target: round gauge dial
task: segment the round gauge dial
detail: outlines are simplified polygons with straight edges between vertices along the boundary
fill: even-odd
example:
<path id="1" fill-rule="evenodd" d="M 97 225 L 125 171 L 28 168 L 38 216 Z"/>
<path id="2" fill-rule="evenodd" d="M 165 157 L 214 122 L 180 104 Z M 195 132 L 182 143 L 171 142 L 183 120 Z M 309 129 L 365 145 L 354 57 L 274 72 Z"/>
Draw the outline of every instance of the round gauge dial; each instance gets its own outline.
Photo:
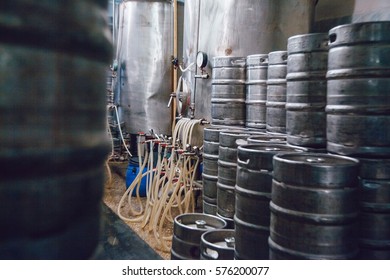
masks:
<path id="1" fill-rule="evenodd" d="M 203 52 L 199 51 L 197 54 L 196 61 L 198 67 L 200 68 L 204 68 L 207 64 L 208 60 L 207 59 L 207 54 Z"/>

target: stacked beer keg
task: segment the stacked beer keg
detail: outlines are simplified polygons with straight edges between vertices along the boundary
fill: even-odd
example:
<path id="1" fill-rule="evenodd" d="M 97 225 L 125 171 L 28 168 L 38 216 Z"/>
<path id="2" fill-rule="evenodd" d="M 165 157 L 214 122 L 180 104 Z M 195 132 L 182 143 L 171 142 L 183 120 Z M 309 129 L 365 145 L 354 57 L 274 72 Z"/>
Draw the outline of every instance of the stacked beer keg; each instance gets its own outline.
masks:
<path id="1" fill-rule="evenodd" d="M 173 260 L 181 260 L 200 259 L 201 252 L 200 249 L 202 235 L 208 232 L 223 229 L 227 226 L 224 220 L 212 215 L 196 213 L 188 213 L 176 216 L 174 220 L 174 229 L 173 227 L 174 234 L 172 239 L 171 258 Z"/>
<path id="2" fill-rule="evenodd" d="M 219 149 L 218 170 L 217 195 L 217 215 L 225 220 L 228 228 L 234 228 L 234 223 L 233 219 L 235 211 L 235 190 L 237 175 L 237 149 L 238 147 L 237 140 L 242 139 L 246 139 L 251 136 L 262 132 L 249 131 L 231 130 L 229 131 L 222 131 L 220 134 L 220 144 Z"/>
<path id="3" fill-rule="evenodd" d="M 289 38 L 287 47 L 288 51 L 287 74 L 286 126 L 287 138 L 287 142 L 292 145 L 316 148 L 326 148 L 326 116 L 325 112 L 327 88 L 326 85 L 326 75 L 328 59 L 328 33 L 316 33 L 311 34 L 297 35 Z"/>
<path id="4" fill-rule="evenodd" d="M 268 54 L 269 63 L 268 67 L 267 84 L 266 121 L 266 128 L 267 132 L 276 133 L 280 133 L 285 134 L 286 130 L 286 85 L 287 63 L 287 58 L 288 56 L 287 51 L 275 51 Z"/>
<path id="5" fill-rule="evenodd" d="M 234 206 L 222 203 L 226 194 L 215 198 L 221 201 L 216 214 L 229 220 L 234 212 L 235 240 L 235 259 L 244 259 L 273 259 L 390 259 L 390 98 L 386 91 L 390 86 L 390 35 L 385 31 L 390 29 L 390 22 L 367 22 L 334 27 L 330 32 L 298 35 L 289 38 L 286 52 L 280 51 L 268 53 L 268 67 L 264 55 L 247 56 L 246 109 L 246 126 L 263 129 L 264 93 L 266 102 L 265 122 L 267 134 L 248 137 L 247 146 L 241 143 L 219 149 L 217 180 L 220 186 L 230 185 L 230 190 L 217 186 L 217 192 L 235 194 Z M 264 92 L 263 74 L 267 72 L 267 91 Z M 230 153 L 227 162 L 223 157 L 234 150 L 238 153 L 236 159 Z M 283 146 L 280 152 L 271 149 Z M 234 169 L 225 170 L 228 166 Z M 260 58 L 264 59 L 260 65 Z"/>
<path id="6" fill-rule="evenodd" d="M 327 150 L 332 153 L 357 157 L 361 161 L 360 214 L 359 240 L 360 246 L 360 259 L 390 259 L 390 186 L 389 182 L 390 176 L 390 96 L 388 90 L 390 86 L 390 35 L 388 31 L 390 27 L 390 22 L 367 22 L 338 26 L 329 31 L 329 59 L 327 76 L 328 82 L 327 111 Z"/>
<path id="7" fill-rule="evenodd" d="M 359 169 L 358 160 L 347 157 L 332 155 L 310 153 L 290 154 L 276 155 L 273 159 L 273 169 L 274 167 L 272 190 L 270 236 L 269 242 L 270 250 L 270 259 L 354 259 L 358 251 L 356 236 L 358 209 L 357 199 L 358 191 L 358 175 Z"/>
<path id="8" fill-rule="evenodd" d="M 245 109 L 246 93 L 246 88 L 245 84 L 246 80 L 245 63 L 245 58 L 241 57 L 214 57 L 212 62 L 213 66 L 212 78 L 211 107 L 211 116 L 213 125 L 245 126 L 246 113 Z"/>
<path id="9" fill-rule="evenodd" d="M 203 162 L 203 171 L 202 175 L 203 189 L 203 212 L 207 214 L 216 215 L 217 209 L 217 192 L 218 170 L 219 143 L 219 134 L 222 128 L 214 127 L 204 128 Z"/>
<path id="10" fill-rule="evenodd" d="M 273 160 L 274 171 L 273 175 L 271 209 L 270 234 L 269 242 L 271 259 L 351 259 L 356 258 L 358 250 L 356 235 L 358 216 L 358 183 L 359 161 L 353 158 L 315 153 L 315 151 L 323 151 L 326 146 L 326 115 L 325 111 L 327 90 L 326 76 L 328 63 L 328 34 L 318 33 L 292 36 L 288 41 L 286 117 L 287 144 L 307 148 L 312 153 L 300 154 L 284 154 L 276 155 Z"/>
<path id="11" fill-rule="evenodd" d="M 235 212 L 234 219 L 236 235 L 235 259 L 269 259 L 269 254 L 268 239 L 270 232 L 270 210 L 269 205 L 271 197 L 273 166 L 272 160 L 274 155 L 281 153 L 292 152 L 302 152 L 306 150 L 290 147 L 280 142 L 277 144 L 261 140 L 263 143 L 243 145 L 238 147 L 237 162 L 237 179 L 235 189 Z M 254 140 L 248 137 L 248 142 L 255 141 L 259 138 L 269 140 L 273 139 L 260 136 L 256 136 Z"/>
<path id="12" fill-rule="evenodd" d="M 266 111 L 267 89 L 267 81 L 268 59 L 268 54 L 256 54 L 254 55 L 247 56 L 246 63 L 246 73 L 247 77 L 246 86 L 246 127 L 251 128 L 266 129 Z"/>

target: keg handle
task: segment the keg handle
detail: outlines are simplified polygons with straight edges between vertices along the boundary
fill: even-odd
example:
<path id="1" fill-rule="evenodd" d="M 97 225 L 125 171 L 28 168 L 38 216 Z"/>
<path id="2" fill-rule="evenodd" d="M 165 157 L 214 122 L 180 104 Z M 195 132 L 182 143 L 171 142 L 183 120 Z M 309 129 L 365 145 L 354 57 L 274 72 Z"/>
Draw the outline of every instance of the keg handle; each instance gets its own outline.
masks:
<path id="1" fill-rule="evenodd" d="M 263 64 L 268 64 L 269 60 L 268 62 L 268 58 L 260 58 L 260 63 Z"/>
<path id="2" fill-rule="evenodd" d="M 203 248 L 203 254 L 213 260 L 218 260 L 219 255 L 218 251 L 212 250 L 214 249 L 207 248 Z M 215 255 L 211 255 L 209 252 L 209 251 L 213 253 Z"/>
<path id="3" fill-rule="evenodd" d="M 239 146 L 245 145 L 248 144 L 248 141 L 244 139 L 237 139 L 236 141 L 236 145 Z"/>
<path id="4" fill-rule="evenodd" d="M 249 165 L 250 161 L 249 157 L 246 161 L 243 161 L 238 158 L 237 159 L 237 163 L 238 163 L 242 165 Z"/>
<path id="5" fill-rule="evenodd" d="M 331 33 L 333 34 L 329 34 L 329 43 L 328 44 L 330 45 L 336 41 L 337 39 L 337 34 L 335 33 Z"/>
<path id="6" fill-rule="evenodd" d="M 231 64 L 234 66 L 245 66 L 246 62 L 245 59 L 238 59 L 233 61 L 232 59 Z"/>

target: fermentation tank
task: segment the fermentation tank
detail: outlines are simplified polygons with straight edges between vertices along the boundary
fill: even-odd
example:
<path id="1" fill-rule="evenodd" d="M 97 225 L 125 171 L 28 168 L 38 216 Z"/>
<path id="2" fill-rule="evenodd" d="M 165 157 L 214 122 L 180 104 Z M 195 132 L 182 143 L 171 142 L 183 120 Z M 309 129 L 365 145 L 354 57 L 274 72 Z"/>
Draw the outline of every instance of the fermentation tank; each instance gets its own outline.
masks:
<path id="1" fill-rule="evenodd" d="M 195 110 L 194 114 L 196 118 L 202 118 L 211 119 L 211 79 L 195 78 L 195 76 L 207 73 L 211 78 L 211 59 L 217 56 L 228 56 L 245 57 L 252 54 L 266 53 L 286 48 L 288 37 L 296 34 L 309 33 L 313 20 L 315 0 L 239 0 L 186 0 L 184 18 L 184 40 L 183 44 L 184 52 L 183 65 L 185 69 L 196 61 L 198 51 L 206 52 L 209 63 L 204 67 L 203 72 L 193 64 L 190 70 L 184 73 L 184 83 L 187 87 L 185 91 L 191 95 L 191 101 Z"/>
<path id="2" fill-rule="evenodd" d="M 118 78 L 115 92 L 116 96 L 115 100 L 119 107 L 121 121 L 125 122 L 126 131 L 132 134 L 142 131 L 153 129 L 156 133 L 171 134 L 171 125 L 170 108 L 166 107 L 172 91 L 172 71 L 173 39 L 173 7 L 171 1 L 163 0 L 144 1 L 140 0 L 129 0 L 121 3 L 119 9 L 119 19 L 117 49 L 116 57 L 118 65 Z"/>

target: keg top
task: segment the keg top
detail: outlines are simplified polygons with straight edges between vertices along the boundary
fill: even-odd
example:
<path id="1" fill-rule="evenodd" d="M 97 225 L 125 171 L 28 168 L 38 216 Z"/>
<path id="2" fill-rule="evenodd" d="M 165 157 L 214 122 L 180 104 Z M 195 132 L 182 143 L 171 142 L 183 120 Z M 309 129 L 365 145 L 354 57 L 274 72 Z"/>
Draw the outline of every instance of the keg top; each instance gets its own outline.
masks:
<path id="1" fill-rule="evenodd" d="M 242 57 L 232 57 L 224 56 L 220 56 L 218 57 L 214 57 L 212 60 L 212 66 L 213 68 L 224 67 L 245 67 L 246 63 L 246 58 Z"/>
<path id="2" fill-rule="evenodd" d="M 265 144 L 250 144 L 242 145 L 238 147 L 237 156 L 237 162 L 238 166 L 249 169 L 254 170 L 273 170 L 273 156 L 277 154 L 284 153 L 300 153 L 307 152 L 307 149 L 303 148 L 299 148 L 291 147 L 285 144 L 263 143 Z"/>
<path id="3" fill-rule="evenodd" d="M 209 141 L 215 142 L 219 142 L 219 135 L 221 131 L 230 131 L 228 130 L 236 131 L 243 130 L 241 131 L 246 131 L 247 129 L 243 127 L 231 126 L 209 126 L 211 127 L 204 128 L 204 140 Z"/>
<path id="4" fill-rule="evenodd" d="M 284 143 L 287 141 L 287 137 L 285 135 L 281 136 L 265 134 L 266 135 L 262 135 L 250 136 L 247 140 L 248 144 L 265 143 Z"/>
<path id="5" fill-rule="evenodd" d="M 249 144 L 242 145 L 238 147 L 239 152 L 240 151 L 245 151 L 251 153 L 262 153 L 275 154 L 289 152 L 307 152 L 307 149 L 303 147 L 292 147 L 285 144 L 262 143 L 258 144 L 253 144 L 249 143 Z"/>
<path id="6" fill-rule="evenodd" d="M 220 141 L 220 146 L 229 147 L 237 147 L 236 139 L 246 139 L 252 135 L 261 135 L 265 133 L 261 132 L 243 130 L 229 130 L 225 131 L 221 131 L 220 134 L 219 143 Z"/>
<path id="7" fill-rule="evenodd" d="M 374 22 L 365 22 L 349 24 L 341 25 L 337 26 L 333 28 L 329 31 L 329 46 L 330 48 L 339 46 L 343 45 L 364 44 L 381 43 L 385 42 L 390 43 L 390 21 L 378 21 Z"/>
<path id="8" fill-rule="evenodd" d="M 337 188 L 354 187 L 358 187 L 359 164 L 359 160 L 352 158 L 343 156 L 317 153 L 286 153 L 273 156 L 274 178 L 275 180 L 289 184 L 310 187 L 319 187 L 332 189 Z"/>
<path id="9" fill-rule="evenodd" d="M 273 51 L 275 52 L 270 52 L 268 55 L 268 61 L 269 65 L 286 64 L 287 64 L 287 61 L 288 55 L 287 51 Z"/>
<path id="10" fill-rule="evenodd" d="M 306 153 L 302 154 L 286 154 L 278 155 L 277 161 L 283 161 L 292 165 L 299 164 L 305 164 L 310 166 L 327 167 L 333 167 L 352 166 L 356 166 L 360 163 L 358 160 L 353 158 L 342 156 L 326 154 L 312 153 Z"/>
<path id="11" fill-rule="evenodd" d="M 268 64 L 268 54 L 255 54 L 247 56 L 246 61 L 246 65 L 249 66 L 267 66 Z"/>
<path id="12" fill-rule="evenodd" d="M 313 52 L 318 51 L 328 51 L 328 46 L 329 40 L 328 33 L 310 33 L 308 34 L 296 35 L 291 37 L 288 39 L 287 50 L 289 55 L 295 53 Z"/>
<path id="13" fill-rule="evenodd" d="M 235 233 L 234 229 L 215 229 L 217 230 L 212 230 L 208 231 L 202 235 L 201 239 L 203 243 L 208 245 L 212 248 L 219 248 L 235 250 L 234 249 L 235 238 L 234 240 Z"/>
<path id="14" fill-rule="evenodd" d="M 177 225 L 174 229 L 176 233 L 178 227 L 188 230 L 199 231 L 204 232 L 213 229 L 226 228 L 226 222 L 222 219 L 212 215 L 207 214 L 195 213 L 186 213 L 188 214 L 183 214 L 175 217 L 175 225 Z"/>

